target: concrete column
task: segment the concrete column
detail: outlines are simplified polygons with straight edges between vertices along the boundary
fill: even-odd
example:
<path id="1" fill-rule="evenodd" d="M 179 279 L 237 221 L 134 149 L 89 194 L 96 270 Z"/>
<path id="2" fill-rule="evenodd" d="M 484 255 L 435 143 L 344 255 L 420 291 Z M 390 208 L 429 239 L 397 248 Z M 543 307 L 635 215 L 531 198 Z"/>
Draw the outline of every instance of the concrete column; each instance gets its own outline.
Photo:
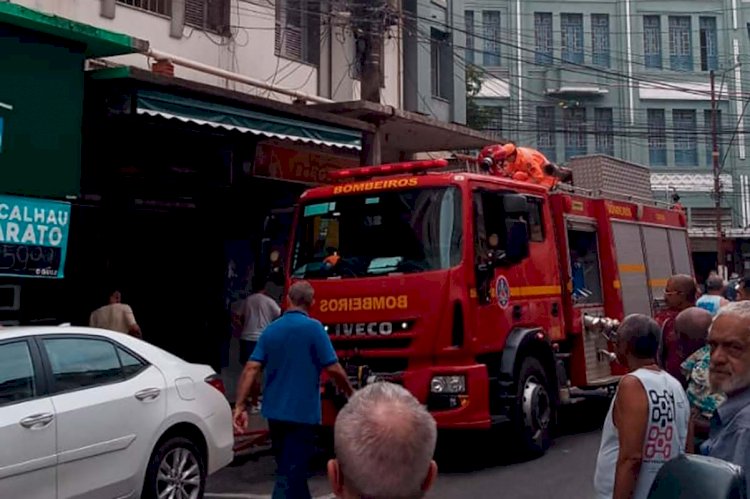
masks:
<path id="1" fill-rule="evenodd" d="M 115 0 L 101 0 L 101 5 L 100 16 L 109 19 L 115 19 L 115 13 L 116 7 Z"/>
<path id="2" fill-rule="evenodd" d="M 360 162 L 362 166 L 378 165 L 382 163 L 382 145 L 383 133 L 379 125 L 375 132 L 363 132 L 362 146 Z"/>
<path id="3" fill-rule="evenodd" d="M 182 38 L 185 24 L 185 0 L 172 0 L 172 12 L 170 28 L 170 36 L 178 39 Z"/>

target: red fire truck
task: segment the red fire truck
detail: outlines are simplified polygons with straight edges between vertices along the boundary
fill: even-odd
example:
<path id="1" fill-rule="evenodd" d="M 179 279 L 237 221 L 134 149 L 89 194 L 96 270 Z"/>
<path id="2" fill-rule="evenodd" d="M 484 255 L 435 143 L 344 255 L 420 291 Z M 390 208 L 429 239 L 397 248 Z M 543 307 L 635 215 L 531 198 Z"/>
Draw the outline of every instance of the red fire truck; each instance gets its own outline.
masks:
<path id="1" fill-rule="evenodd" d="M 546 450 L 558 406 L 574 399 L 582 390 L 612 386 L 619 375 L 612 363 L 607 332 L 630 313 L 650 314 L 662 296 L 669 275 L 692 272 L 684 214 L 649 201 L 608 198 L 561 185 L 551 191 L 533 184 L 475 172 L 445 171 L 445 159 L 365 167 L 337 172 L 339 183 L 305 191 L 297 209 L 287 268 L 289 282 L 304 278 L 314 285 L 317 299 L 311 314 L 324 324 L 341 359 L 358 385 L 384 380 L 404 385 L 430 410 L 442 430 L 488 429 L 503 422 L 513 424 L 521 445 L 532 453 Z M 327 381 L 321 388 L 324 404 L 324 424 L 332 425 L 340 398 Z"/>

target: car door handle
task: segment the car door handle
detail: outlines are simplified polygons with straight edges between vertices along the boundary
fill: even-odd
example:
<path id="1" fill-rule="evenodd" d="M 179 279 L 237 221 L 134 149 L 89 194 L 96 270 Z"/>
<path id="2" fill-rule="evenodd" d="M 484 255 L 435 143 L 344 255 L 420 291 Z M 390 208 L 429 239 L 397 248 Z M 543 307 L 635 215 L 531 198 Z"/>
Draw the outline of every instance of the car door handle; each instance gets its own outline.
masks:
<path id="1" fill-rule="evenodd" d="M 141 401 L 144 401 L 156 399 L 160 394 L 160 389 L 156 388 L 149 388 L 140 391 L 135 394 L 135 398 Z"/>
<path id="2" fill-rule="evenodd" d="M 36 414 L 23 419 L 18 423 L 23 427 L 29 429 L 41 429 L 49 425 L 52 421 L 54 419 L 54 415 L 49 413 L 44 413 L 40 414 Z"/>

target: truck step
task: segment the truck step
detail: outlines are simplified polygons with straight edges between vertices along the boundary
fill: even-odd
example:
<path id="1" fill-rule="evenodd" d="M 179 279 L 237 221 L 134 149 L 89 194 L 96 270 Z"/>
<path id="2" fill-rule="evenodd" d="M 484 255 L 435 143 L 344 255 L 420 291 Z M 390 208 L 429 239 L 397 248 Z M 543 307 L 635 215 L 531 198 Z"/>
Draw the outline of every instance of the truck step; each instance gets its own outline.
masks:
<path id="1" fill-rule="evenodd" d="M 493 415 L 495 416 L 491 416 L 491 425 L 493 426 L 497 426 L 509 423 L 511 421 L 509 417 L 502 415 Z"/>
<path id="2" fill-rule="evenodd" d="M 580 403 L 585 401 L 587 399 L 584 397 L 570 397 L 570 398 L 560 401 L 561 405 L 572 405 Z"/>

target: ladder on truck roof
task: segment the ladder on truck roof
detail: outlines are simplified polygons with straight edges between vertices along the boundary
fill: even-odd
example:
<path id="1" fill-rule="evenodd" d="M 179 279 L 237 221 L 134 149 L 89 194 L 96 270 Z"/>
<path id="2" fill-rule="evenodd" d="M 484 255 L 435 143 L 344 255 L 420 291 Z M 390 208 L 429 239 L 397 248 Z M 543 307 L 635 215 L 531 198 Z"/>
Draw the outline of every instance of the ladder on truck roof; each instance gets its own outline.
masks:
<path id="1" fill-rule="evenodd" d="M 565 192 L 564 193 L 577 195 L 594 199 L 605 199 L 609 200 L 630 202 L 657 207 L 657 208 L 672 209 L 672 204 L 664 201 L 623 194 L 605 190 L 593 190 L 572 186 L 574 185 L 560 183 L 556 185 L 554 189 L 549 193 Z"/>

